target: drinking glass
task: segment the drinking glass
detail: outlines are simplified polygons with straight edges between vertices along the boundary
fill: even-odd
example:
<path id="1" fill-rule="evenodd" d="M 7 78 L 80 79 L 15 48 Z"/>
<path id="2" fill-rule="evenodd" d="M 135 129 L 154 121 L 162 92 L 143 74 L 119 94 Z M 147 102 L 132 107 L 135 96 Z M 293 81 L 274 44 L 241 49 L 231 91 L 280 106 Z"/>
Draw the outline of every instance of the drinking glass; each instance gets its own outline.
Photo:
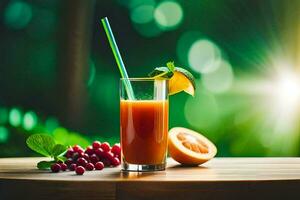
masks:
<path id="1" fill-rule="evenodd" d="M 124 79 L 123 77 L 120 81 L 120 133 L 122 153 L 122 169 L 126 171 L 149 171 L 164 170 L 166 165 L 168 130 L 168 80 L 160 79 L 159 80 L 146 78 L 132 78 Z M 128 84 L 132 89 L 133 95 L 128 95 Z"/>

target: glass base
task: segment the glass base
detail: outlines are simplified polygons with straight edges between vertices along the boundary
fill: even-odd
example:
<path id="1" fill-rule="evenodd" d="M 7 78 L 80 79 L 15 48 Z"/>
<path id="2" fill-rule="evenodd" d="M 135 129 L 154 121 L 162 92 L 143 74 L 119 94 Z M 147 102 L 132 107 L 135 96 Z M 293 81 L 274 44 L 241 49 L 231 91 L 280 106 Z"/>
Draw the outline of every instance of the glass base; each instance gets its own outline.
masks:
<path id="1" fill-rule="evenodd" d="M 143 172 L 160 171 L 161 171 L 165 170 L 166 166 L 166 163 L 153 165 L 146 165 L 134 164 L 130 164 L 123 161 L 122 164 L 122 170 L 124 171 L 128 171 Z"/>

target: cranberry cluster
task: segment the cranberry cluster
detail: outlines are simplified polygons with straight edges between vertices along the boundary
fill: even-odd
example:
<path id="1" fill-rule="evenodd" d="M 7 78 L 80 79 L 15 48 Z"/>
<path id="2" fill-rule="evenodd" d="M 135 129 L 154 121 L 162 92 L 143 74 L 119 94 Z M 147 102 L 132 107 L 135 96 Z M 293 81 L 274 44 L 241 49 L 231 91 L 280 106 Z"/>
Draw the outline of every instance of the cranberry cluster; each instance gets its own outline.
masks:
<path id="1" fill-rule="evenodd" d="M 53 164 L 51 167 L 52 172 L 59 172 L 60 170 L 65 171 L 68 169 L 71 171 L 75 171 L 77 175 L 82 175 L 86 170 L 91 171 L 95 169 L 97 170 L 101 170 L 105 167 L 109 167 L 111 166 L 115 167 L 120 165 L 120 161 L 121 149 L 119 144 L 115 144 L 112 148 L 107 142 L 101 143 L 98 141 L 94 141 L 92 146 L 88 146 L 85 150 L 78 145 L 75 145 L 67 150 L 65 157 L 68 159 L 64 163 L 60 162 Z"/>

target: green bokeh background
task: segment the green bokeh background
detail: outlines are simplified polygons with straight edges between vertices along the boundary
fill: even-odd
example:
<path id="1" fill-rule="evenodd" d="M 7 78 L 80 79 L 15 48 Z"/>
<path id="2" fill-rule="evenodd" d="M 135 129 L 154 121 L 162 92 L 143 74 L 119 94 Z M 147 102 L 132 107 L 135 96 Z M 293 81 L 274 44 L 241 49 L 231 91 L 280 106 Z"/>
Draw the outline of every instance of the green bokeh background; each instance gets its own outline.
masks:
<path id="1" fill-rule="evenodd" d="M 119 81 L 120 75 L 110 48 L 99 20 L 106 15 L 109 19 L 130 77 L 142 77 L 148 74 L 154 67 L 161 66 L 170 61 L 191 71 L 196 79 L 197 89 L 195 98 L 182 93 L 170 97 L 170 127 L 181 126 L 197 130 L 209 138 L 218 146 L 218 156 L 300 156 L 299 119 L 300 86 L 298 82 L 300 61 L 298 57 L 300 44 L 300 3 L 296 0 L 287 1 L 281 0 L 205 0 L 197 1 L 175 0 L 117 0 L 105 1 L 65 0 L 1 0 L 0 8 L 0 157 L 34 155 L 25 145 L 25 140 L 30 134 L 43 132 L 52 135 L 60 142 L 66 144 L 78 143 L 85 146 L 92 140 L 107 140 L 113 143 L 119 141 Z M 283 77 L 284 84 L 277 80 L 276 76 Z"/>

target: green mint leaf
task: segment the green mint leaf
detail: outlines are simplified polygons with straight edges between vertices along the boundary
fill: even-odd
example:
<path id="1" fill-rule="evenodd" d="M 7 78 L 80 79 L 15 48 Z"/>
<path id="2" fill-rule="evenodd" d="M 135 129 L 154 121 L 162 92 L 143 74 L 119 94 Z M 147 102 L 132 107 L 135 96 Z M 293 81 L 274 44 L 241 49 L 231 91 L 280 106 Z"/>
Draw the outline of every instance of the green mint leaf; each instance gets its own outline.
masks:
<path id="1" fill-rule="evenodd" d="M 151 72 L 147 75 L 150 77 L 156 78 L 160 77 L 165 78 L 171 78 L 173 76 L 173 72 L 171 71 L 166 67 L 158 67 L 156 68 Z"/>
<path id="2" fill-rule="evenodd" d="M 55 146 L 55 142 L 53 138 L 51 136 L 43 134 L 33 134 L 35 135 L 31 135 L 26 141 L 28 147 L 34 151 L 42 155 L 47 156 L 51 156 L 52 154 L 53 147 Z"/>
<path id="3" fill-rule="evenodd" d="M 67 160 L 66 157 L 62 156 L 56 156 L 58 157 L 54 157 L 55 161 L 62 161 L 63 162 Z"/>
<path id="4" fill-rule="evenodd" d="M 55 163 L 55 161 L 41 161 L 37 163 L 37 168 L 40 169 L 48 169 L 52 166 L 51 165 Z"/>
<path id="5" fill-rule="evenodd" d="M 169 70 L 172 72 L 175 70 L 175 66 L 173 61 L 171 62 L 169 62 L 166 64 Z"/>
<path id="6" fill-rule="evenodd" d="M 56 144 L 53 148 L 51 152 L 51 156 L 54 157 L 56 157 L 60 155 L 66 151 L 67 147 L 61 144 Z"/>

